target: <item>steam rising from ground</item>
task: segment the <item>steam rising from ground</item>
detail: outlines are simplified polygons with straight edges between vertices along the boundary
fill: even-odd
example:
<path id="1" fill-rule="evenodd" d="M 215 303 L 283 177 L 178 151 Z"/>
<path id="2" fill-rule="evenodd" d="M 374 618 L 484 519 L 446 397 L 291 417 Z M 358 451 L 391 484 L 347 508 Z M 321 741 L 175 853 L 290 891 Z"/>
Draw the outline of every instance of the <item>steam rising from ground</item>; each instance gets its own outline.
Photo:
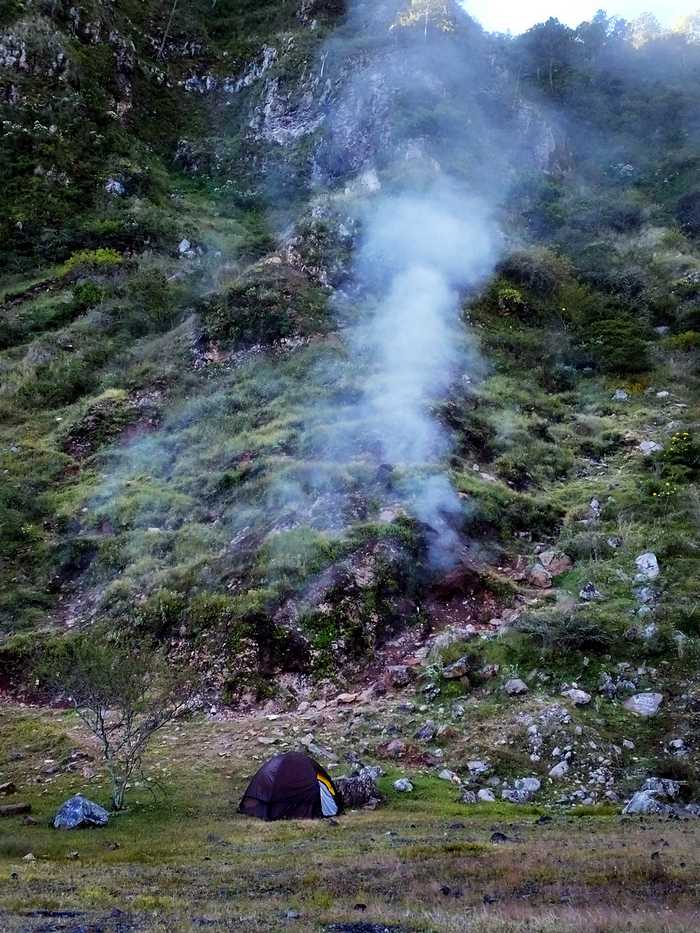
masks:
<path id="1" fill-rule="evenodd" d="M 452 42 L 451 31 L 459 26 L 471 28 L 455 6 L 446 2 L 421 4 L 419 21 L 413 22 L 419 5 L 391 0 L 368 7 L 366 0 L 355 0 L 345 26 L 350 48 L 370 31 L 374 40 L 385 31 L 386 47 L 353 73 L 346 98 L 341 98 L 329 119 L 329 138 L 348 141 L 343 129 L 357 100 L 367 115 L 358 145 L 376 165 L 389 167 L 390 192 L 376 194 L 364 210 L 362 239 L 353 269 L 356 294 L 373 296 L 375 310 L 353 328 L 349 341 L 352 353 L 369 364 L 355 437 L 344 439 L 347 446 L 378 451 L 383 463 L 408 476 L 408 505 L 413 514 L 432 529 L 432 560 L 442 568 L 459 560 L 459 535 L 452 529 L 463 524 L 464 509 L 447 476 L 445 462 L 451 447 L 449 434 L 434 410 L 457 380 L 482 368 L 475 346 L 460 317 L 465 291 L 481 283 L 492 272 L 502 242 L 487 201 L 483 160 L 477 171 L 452 179 L 443 163 L 464 165 L 466 154 L 487 146 L 486 135 L 467 141 L 478 64 L 470 59 L 466 46 Z M 441 101 L 464 100 L 463 122 L 441 119 Z M 355 165 L 353 152 L 339 155 L 339 165 Z M 483 115 L 474 113 L 474 134 Z M 330 46 L 338 56 L 338 40 L 333 39 Z M 414 114 L 432 115 L 415 121 Z"/>
<path id="2" fill-rule="evenodd" d="M 492 270 L 497 251 L 498 235 L 485 205 L 474 197 L 469 199 L 443 183 L 421 194 L 407 193 L 378 198 L 368 213 L 365 237 L 355 269 L 360 283 L 379 292 L 379 303 L 369 321 L 359 326 L 352 336 L 353 348 L 370 356 L 373 372 L 366 386 L 363 403 L 364 431 L 378 443 L 384 463 L 400 468 L 428 467 L 444 459 L 450 448 L 449 436 L 432 411 L 434 404 L 444 397 L 457 377 L 478 366 L 478 355 L 460 320 L 462 290 L 479 282 Z M 434 529 L 433 559 L 442 566 L 456 560 L 458 543 L 449 521 L 459 515 L 462 507 L 446 476 L 439 473 L 416 480 L 412 506 L 417 517 Z"/>
<path id="3" fill-rule="evenodd" d="M 434 189 L 423 195 L 398 195 L 380 199 L 371 209 L 366 238 L 359 256 L 358 275 L 382 289 L 379 305 L 370 322 L 359 328 L 354 337 L 356 344 L 368 346 L 376 364 L 376 374 L 365 389 L 369 429 L 379 437 L 385 460 L 393 465 L 418 465 L 428 463 L 445 454 L 447 447 L 444 432 L 430 412 L 431 405 L 442 397 L 466 364 L 464 338 L 459 322 L 460 290 L 479 281 L 493 266 L 496 238 L 484 206 L 475 200 L 453 198 L 451 204 L 444 192 Z"/>

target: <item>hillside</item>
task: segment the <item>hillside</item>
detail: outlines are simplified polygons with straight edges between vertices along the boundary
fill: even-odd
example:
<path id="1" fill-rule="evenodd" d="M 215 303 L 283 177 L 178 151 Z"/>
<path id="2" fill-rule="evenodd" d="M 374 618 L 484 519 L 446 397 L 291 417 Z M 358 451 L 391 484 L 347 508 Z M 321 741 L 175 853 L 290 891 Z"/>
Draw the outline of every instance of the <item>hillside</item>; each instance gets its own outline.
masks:
<path id="1" fill-rule="evenodd" d="M 244 755 L 279 716 L 286 725 L 268 744 L 291 749 L 310 731 L 335 761 L 354 753 L 418 782 L 417 812 L 385 782 L 390 804 L 372 831 L 405 833 L 408 818 L 421 828 L 396 858 L 415 862 L 418 890 L 435 869 L 431 818 L 489 823 L 557 813 L 553 839 L 566 837 L 566 819 L 581 819 L 621 856 L 618 813 L 649 777 L 677 781 L 673 807 L 689 819 L 697 813 L 700 606 L 700 49 L 695 16 L 671 33 L 643 18 L 632 24 L 600 14 L 573 30 L 552 19 L 519 37 L 487 34 L 452 0 L 260 0 L 90 0 L 11 0 L 0 9 L 0 476 L 0 702 L 7 711 L 8 749 L 27 744 L 19 766 L 0 756 L 0 776 L 42 793 L 39 756 L 58 758 L 78 742 L 70 715 L 54 735 L 46 685 L 36 667 L 82 639 L 162 647 L 172 668 L 195 668 L 203 678 L 201 707 L 177 742 L 203 741 L 203 774 L 186 774 L 172 812 L 184 820 L 206 772 L 237 780 L 251 771 Z M 684 872 L 643 880 L 629 905 L 644 919 L 664 881 L 681 929 L 693 929 Z M 471 837 L 438 855 L 458 877 L 467 852 L 479 860 L 489 840 Z M 309 925 L 344 920 L 344 912 L 316 892 Z M 458 929 L 458 905 L 410 929 Z M 539 883 L 532 903 L 565 905 L 567 894 Z M 231 772 L 216 764 L 219 733 L 237 750 Z M 415 907 L 404 904 L 376 921 L 402 923 Z M 515 782 L 529 776 L 541 783 L 532 800 Z M 102 893 L 85 906 L 104 912 L 113 902 Z M 592 908 L 595 868 L 579 903 Z M 69 786 L 62 771 L 43 806 Z M 454 773 L 458 793 L 438 775 Z M 655 815 L 679 815 L 665 802 Z"/>

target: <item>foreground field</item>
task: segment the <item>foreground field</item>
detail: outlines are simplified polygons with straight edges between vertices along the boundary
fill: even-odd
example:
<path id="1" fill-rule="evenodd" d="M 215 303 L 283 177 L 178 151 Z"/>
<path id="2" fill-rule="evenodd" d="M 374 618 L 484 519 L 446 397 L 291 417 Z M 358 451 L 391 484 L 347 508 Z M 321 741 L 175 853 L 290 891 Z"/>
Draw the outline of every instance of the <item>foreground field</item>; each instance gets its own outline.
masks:
<path id="1" fill-rule="evenodd" d="M 393 772 L 381 780 L 387 803 L 375 812 L 349 812 L 338 821 L 265 824 L 238 817 L 235 806 L 247 778 L 264 756 L 256 730 L 271 725 L 263 720 L 184 723 L 162 737 L 153 752 L 150 775 L 162 775 L 162 788 L 148 781 L 133 789 L 130 811 L 113 819 L 107 829 L 59 834 L 46 825 L 57 804 L 77 789 L 102 802 L 108 798 L 97 767 L 75 755 L 83 746 L 71 713 L 4 707 L 0 774 L 19 785 L 13 799 L 31 802 L 36 824 L 27 825 L 18 817 L 0 822 L 0 927 L 7 931 L 118 933 L 146 930 L 344 930 L 367 933 L 387 928 L 408 931 L 694 931 L 700 926 L 698 826 L 693 822 L 627 819 L 605 808 L 558 811 L 498 804 L 468 807 L 457 801 L 455 788 L 431 775 L 408 771 L 416 789 L 409 797 L 393 792 Z M 76 765 L 62 765 L 72 754 Z"/>

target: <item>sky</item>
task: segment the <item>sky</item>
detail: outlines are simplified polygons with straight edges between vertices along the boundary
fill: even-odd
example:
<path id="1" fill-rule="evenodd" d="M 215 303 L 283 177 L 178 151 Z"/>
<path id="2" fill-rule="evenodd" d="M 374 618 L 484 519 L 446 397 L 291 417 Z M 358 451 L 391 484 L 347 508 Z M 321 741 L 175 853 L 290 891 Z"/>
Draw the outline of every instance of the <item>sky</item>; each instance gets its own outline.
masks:
<path id="1" fill-rule="evenodd" d="M 643 12 L 652 12 L 665 25 L 671 25 L 678 19 L 694 11 L 698 6 L 697 0 L 632 0 L 610 0 L 607 4 L 598 0 L 523 0 L 461 0 L 463 7 L 489 31 L 520 33 L 552 16 L 573 27 L 585 20 L 590 20 L 598 9 L 603 8 L 610 15 L 618 15 L 631 20 Z"/>

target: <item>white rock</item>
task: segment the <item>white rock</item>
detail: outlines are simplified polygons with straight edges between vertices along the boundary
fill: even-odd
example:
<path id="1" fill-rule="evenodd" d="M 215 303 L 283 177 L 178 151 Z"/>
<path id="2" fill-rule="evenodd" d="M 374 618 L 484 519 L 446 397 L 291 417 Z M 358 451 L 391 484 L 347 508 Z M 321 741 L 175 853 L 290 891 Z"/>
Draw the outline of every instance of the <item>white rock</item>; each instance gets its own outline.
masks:
<path id="1" fill-rule="evenodd" d="M 512 678 L 505 683 L 504 688 L 505 692 L 510 696 L 522 695 L 528 693 L 529 689 L 522 679 L 516 678 Z"/>
<path id="2" fill-rule="evenodd" d="M 473 760 L 466 763 L 471 776 L 480 776 L 487 773 L 491 770 L 489 765 L 485 762 L 481 760 Z"/>
<path id="3" fill-rule="evenodd" d="M 562 691 L 562 696 L 567 698 L 577 706 L 586 706 L 591 702 L 592 696 L 588 693 L 580 689 L 573 688 Z"/>
<path id="4" fill-rule="evenodd" d="M 624 808 L 622 812 L 627 815 L 642 814 L 664 815 L 670 812 L 671 809 L 669 805 L 659 801 L 652 792 L 643 790 L 635 793 L 634 795 Z"/>
<path id="5" fill-rule="evenodd" d="M 651 692 L 637 694 L 627 699 L 623 704 L 624 708 L 638 716 L 645 718 L 653 717 L 658 711 L 663 701 L 663 694 Z"/>
<path id="6" fill-rule="evenodd" d="M 486 802 L 491 803 L 496 801 L 496 797 L 492 791 L 488 789 L 483 788 L 478 791 L 477 796 L 478 800 L 482 802 Z"/>
<path id="7" fill-rule="evenodd" d="M 395 781 L 393 786 L 396 791 L 404 793 L 410 793 L 414 791 L 414 787 L 410 780 L 406 778 L 402 778 Z"/>
<path id="8" fill-rule="evenodd" d="M 126 189 L 124 185 L 120 180 L 111 177 L 106 180 L 105 189 L 106 193 L 120 197 L 124 196 L 126 193 Z"/>
<path id="9" fill-rule="evenodd" d="M 657 442 L 651 441 L 644 441 L 639 444 L 638 448 L 644 456 L 649 456 L 655 453 L 663 451 L 663 446 Z"/>
<path id="10" fill-rule="evenodd" d="M 588 581 L 579 592 L 579 597 L 583 600 L 589 602 L 604 599 L 603 594 L 598 589 L 593 582 Z"/>
<path id="11" fill-rule="evenodd" d="M 459 776 L 454 772 L 448 769 L 444 769 L 439 772 L 438 777 L 442 780 L 448 781 L 453 783 L 460 784 L 461 782 Z"/>
<path id="12" fill-rule="evenodd" d="M 652 793 L 659 797 L 670 799 L 675 799 L 680 792 L 681 786 L 680 782 L 664 778 L 650 777 L 644 783 L 641 790 Z"/>
<path id="13" fill-rule="evenodd" d="M 617 389 L 612 396 L 613 401 L 627 401 L 629 398 L 629 394 L 623 389 Z"/>
<path id="14" fill-rule="evenodd" d="M 561 780 L 566 776 L 569 770 L 569 765 L 567 761 L 563 760 L 551 768 L 549 772 L 549 777 L 555 780 Z"/>
<path id="15" fill-rule="evenodd" d="M 178 252 L 182 255 L 188 253 L 191 249 L 191 243 L 187 238 L 183 238 L 179 244 L 178 248 Z"/>
<path id="16" fill-rule="evenodd" d="M 659 575 L 660 571 L 656 555 L 652 552 L 644 552 L 635 559 L 635 563 L 641 575 L 650 580 L 656 579 Z"/>

